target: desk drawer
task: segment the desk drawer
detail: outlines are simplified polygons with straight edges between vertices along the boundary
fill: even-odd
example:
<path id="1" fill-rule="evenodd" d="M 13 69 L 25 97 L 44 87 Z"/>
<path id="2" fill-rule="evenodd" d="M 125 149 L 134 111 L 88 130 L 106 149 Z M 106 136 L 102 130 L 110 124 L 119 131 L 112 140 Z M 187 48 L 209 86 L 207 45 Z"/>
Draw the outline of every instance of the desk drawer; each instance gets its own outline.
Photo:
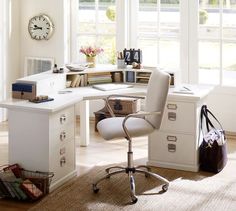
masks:
<path id="1" fill-rule="evenodd" d="M 50 171 L 54 172 L 54 174 L 53 181 L 57 181 L 57 180 L 62 178 L 75 169 L 75 145 L 73 140 L 70 140 L 69 143 L 62 145 L 58 146 L 51 150 L 50 155 Z"/>
<path id="2" fill-rule="evenodd" d="M 65 125 L 75 121 L 75 115 L 74 106 L 71 106 L 71 107 L 64 109 L 54 114 L 50 117 L 50 125 L 54 128 L 63 128 Z"/>
<path id="3" fill-rule="evenodd" d="M 74 139 L 75 135 L 75 124 L 72 122 L 66 125 L 61 128 L 51 129 L 50 136 L 50 149 L 51 149 L 59 145 L 67 143 Z"/>
<path id="4" fill-rule="evenodd" d="M 194 133 L 196 127 L 195 123 L 196 117 L 194 106 L 194 104 L 192 103 L 178 102 L 169 102 L 171 101 L 167 102 L 166 107 L 164 111 L 163 120 L 162 119 L 161 129 L 164 130 L 189 133 Z"/>
<path id="5" fill-rule="evenodd" d="M 153 161 L 166 162 L 172 163 L 185 164 L 190 165 L 195 163 L 196 151 L 196 143 L 195 137 L 191 135 L 187 135 L 172 133 L 168 133 L 160 131 L 156 131 L 150 135 L 149 148 L 149 159 Z"/>

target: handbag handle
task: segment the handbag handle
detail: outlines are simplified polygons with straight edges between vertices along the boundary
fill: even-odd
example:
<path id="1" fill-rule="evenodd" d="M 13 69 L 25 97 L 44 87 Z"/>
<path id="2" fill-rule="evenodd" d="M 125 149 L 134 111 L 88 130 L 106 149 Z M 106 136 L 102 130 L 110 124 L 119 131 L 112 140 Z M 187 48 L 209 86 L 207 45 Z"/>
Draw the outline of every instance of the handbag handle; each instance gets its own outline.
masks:
<path id="1" fill-rule="evenodd" d="M 223 128 L 221 124 L 212 112 L 208 109 L 206 105 L 203 105 L 201 109 L 200 116 L 200 127 L 202 131 L 203 134 L 202 123 L 204 117 L 206 120 L 206 125 L 208 133 L 209 131 L 209 124 L 211 128 L 215 128 L 210 119 L 209 118 L 208 114 L 214 118 L 219 125 L 221 129 L 223 132 L 224 134 L 224 132 Z"/>

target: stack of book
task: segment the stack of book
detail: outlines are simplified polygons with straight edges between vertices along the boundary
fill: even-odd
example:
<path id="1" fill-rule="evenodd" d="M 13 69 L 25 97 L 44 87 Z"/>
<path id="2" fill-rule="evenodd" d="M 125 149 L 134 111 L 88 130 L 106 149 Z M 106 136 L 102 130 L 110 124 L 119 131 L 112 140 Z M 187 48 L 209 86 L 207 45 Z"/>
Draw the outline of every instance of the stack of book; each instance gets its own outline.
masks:
<path id="1" fill-rule="evenodd" d="M 67 78 L 67 88 L 72 87 L 72 88 L 81 86 L 85 86 L 87 83 L 87 81 L 86 76 L 88 75 L 80 74 L 71 74 L 73 75 L 68 75 Z"/>
<path id="2" fill-rule="evenodd" d="M 105 83 L 111 83 L 112 81 L 112 77 L 110 72 L 106 72 L 102 73 L 92 73 L 88 74 L 88 84 L 91 85 Z"/>

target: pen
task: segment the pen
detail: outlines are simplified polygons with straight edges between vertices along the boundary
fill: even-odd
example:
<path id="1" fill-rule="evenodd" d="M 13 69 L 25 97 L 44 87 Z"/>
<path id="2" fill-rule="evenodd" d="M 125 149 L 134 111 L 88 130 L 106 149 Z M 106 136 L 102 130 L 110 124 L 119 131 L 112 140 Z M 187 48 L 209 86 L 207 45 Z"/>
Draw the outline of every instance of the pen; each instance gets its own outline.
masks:
<path id="1" fill-rule="evenodd" d="M 189 91 L 191 91 L 191 89 L 187 88 L 189 87 L 183 86 L 183 88 Z"/>

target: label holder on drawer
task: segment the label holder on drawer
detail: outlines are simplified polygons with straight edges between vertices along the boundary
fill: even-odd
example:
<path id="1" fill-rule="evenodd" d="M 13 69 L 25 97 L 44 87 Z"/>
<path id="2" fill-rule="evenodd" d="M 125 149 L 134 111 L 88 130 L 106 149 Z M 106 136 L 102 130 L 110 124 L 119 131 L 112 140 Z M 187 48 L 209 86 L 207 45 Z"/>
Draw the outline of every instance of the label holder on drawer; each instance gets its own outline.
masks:
<path id="1" fill-rule="evenodd" d="M 177 104 L 174 104 L 168 103 L 167 106 L 168 109 L 173 110 L 177 110 Z"/>
<path id="2" fill-rule="evenodd" d="M 165 138 L 167 138 L 167 141 L 176 142 L 177 142 L 177 138 L 178 137 L 169 135 Z"/>

